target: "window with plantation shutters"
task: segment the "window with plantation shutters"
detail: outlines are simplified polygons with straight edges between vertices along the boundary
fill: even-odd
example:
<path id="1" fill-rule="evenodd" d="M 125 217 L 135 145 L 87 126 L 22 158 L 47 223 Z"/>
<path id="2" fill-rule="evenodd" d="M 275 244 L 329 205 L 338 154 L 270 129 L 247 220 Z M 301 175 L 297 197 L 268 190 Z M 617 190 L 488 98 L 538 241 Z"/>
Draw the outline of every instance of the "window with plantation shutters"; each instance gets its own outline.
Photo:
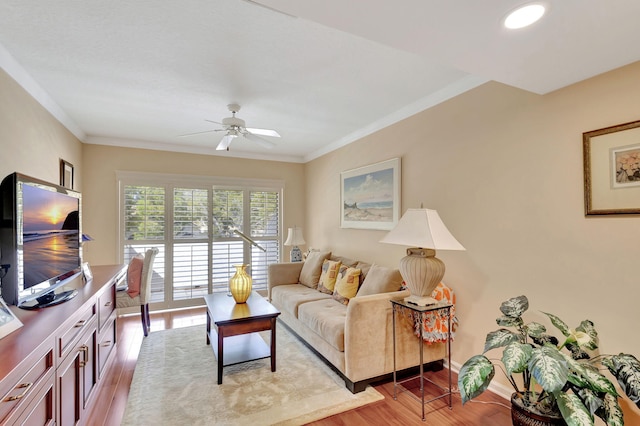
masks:
<path id="1" fill-rule="evenodd" d="M 254 246 L 252 248 L 252 278 L 257 284 L 266 288 L 267 280 L 267 272 L 269 264 L 278 262 L 280 258 L 279 241 L 280 217 L 280 203 L 279 192 L 271 191 L 251 191 L 249 195 L 250 199 L 250 210 L 251 238 L 259 244 L 265 251 Z"/>
<path id="2" fill-rule="evenodd" d="M 247 270 L 252 277 L 254 289 L 266 291 L 268 264 L 280 261 L 282 182 L 233 180 L 216 178 L 193 178 L 120 172 L 119 178 L 123 201 L 121 228 L 123 261 L 128 262 L 130 258 L 153 246 L 161 249 L 154 265 L 154 279 L 152 283 L 152 302 L 161 303 L 156 308 L 187 306 L 199 303 L 203 295 L 214 292 L 227 292 L 229 280 L 235 272 L 235 264 L 248 264 Z"/>
<path id="3" fill-rule="evenodd" d="M 137 185 L 124 185 L 123 218 L 121 223 L 124 228 L 123 261 L 128 264 L 132 258 L 138 255 L 144 256 L 145 251 L 153 247 L 157 247 L 159 252 L 154 263 L 154 271 L 151 284 L 153 302 L 164 302 L 164 275 L 165 229 L 166 225 L 165 216 L 166 200 L 164 187 Z"/>
<path id="4" fill-rule="evenodd" d="M 207 189 L 184 188 L 173 188 L 173 246 L 172 257 L 173 283 L 172 288 L 173 300 L 186 300 L 196 298 L 208 294 L 208 278 L 209 260 L 208 251 L 209 195 Z"/>

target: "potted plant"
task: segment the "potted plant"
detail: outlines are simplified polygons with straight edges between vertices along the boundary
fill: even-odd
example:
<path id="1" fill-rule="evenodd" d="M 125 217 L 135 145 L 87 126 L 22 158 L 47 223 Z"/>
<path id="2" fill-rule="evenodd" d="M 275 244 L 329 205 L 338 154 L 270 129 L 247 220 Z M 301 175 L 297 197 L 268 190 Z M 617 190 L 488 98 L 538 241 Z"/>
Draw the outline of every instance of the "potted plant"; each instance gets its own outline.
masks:
<path id="1" fill-rule="evenodd" d="M 492 349 L 504 348 L 499 364 L 515 391 L 511 397 L 513 425 L 526 424 L 563 424 L 581 426 L 594 424 L 594 415 L 600 417 L 608 426 L 623 425 L 623 413 L 618 403 L 618 393 L 614 385 L 602 372 L 608 370 L 616 379 L 629 398 L 640 408 L 640 363 L 636 357 L 628 354 L 606 355 L 593 353 L 598 347 L 598 336 L 593 323 L 588 320 L 583 320 L 577 328 L 571 329 L 557 316 L 545 312 L 552 324 L 562 333 L 561 341 L 549 334 L 543 325 L 535 322 L 525 323 L 522 316 L 529 306 L 527 296 L 519 296 L 503 302 L 500 308 L 503 315 L 496 320 L 501 328 L 487 335 L 483 354 L 474 356 L 465 362 L 459 373 L 458 382 L 463 404 L 486 390 L 495 374 L 494 361 L 483 355 Z M 537 418 L 536 422 L 520 421 L 524 416 Z"/>

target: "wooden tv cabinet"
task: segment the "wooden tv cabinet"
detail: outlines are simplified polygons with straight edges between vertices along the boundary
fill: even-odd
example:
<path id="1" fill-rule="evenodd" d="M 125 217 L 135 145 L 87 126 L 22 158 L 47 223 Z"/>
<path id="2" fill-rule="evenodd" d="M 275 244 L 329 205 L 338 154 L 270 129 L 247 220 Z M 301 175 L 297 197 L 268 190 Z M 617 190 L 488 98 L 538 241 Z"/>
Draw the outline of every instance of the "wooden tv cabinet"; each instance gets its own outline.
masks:
<path id="1" fill-rule="evenodd" d="M 126 265 L 91 266 L 93 279 L 85 284 L 80 276 L 64 288 L 76 288 L 79 295 L 61 304 L 37 310 L 25 310 L 12 306 L 12 310 L 24 325 L 0 340 L 0 425 L 26 424 L 55 425 L 59 426 L 85 424 L 104 376 L 115 354 L 116 337 L 115 289 L 117 281 L 125 277 Z"/>

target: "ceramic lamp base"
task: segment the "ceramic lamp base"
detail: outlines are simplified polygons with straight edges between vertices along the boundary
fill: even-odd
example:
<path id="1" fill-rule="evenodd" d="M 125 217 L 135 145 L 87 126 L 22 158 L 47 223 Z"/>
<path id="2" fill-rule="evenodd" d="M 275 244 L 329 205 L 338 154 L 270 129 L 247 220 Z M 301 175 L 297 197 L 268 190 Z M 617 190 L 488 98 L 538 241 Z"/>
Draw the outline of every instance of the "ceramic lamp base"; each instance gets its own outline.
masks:
<path id="1" fill-rule="evenodd" d="M 290 261 L 293 262 L 301 262 L 302 260 L 302 253 L 298 246 L 294 246 L 291 251 L 290 256 Z"/>

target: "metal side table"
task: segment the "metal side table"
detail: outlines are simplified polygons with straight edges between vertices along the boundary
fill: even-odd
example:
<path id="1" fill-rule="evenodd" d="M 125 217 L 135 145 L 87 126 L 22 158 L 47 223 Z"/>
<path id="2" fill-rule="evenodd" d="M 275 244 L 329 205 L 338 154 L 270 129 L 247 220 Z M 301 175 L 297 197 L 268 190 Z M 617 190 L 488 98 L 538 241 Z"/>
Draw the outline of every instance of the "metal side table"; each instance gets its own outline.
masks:
<path id="1" fill-rule="evenodd" d="M 392 305 L 393 339 L 393 372 L 394 390 L 393 397 L 395 401 L 398 394 L 408 390 L 404 385 L 407 381 L 420 377 L 420 391 L 421 397 L 419 400 L 413 393 L 409 392 L 410 396 L 418 400 L 422 403 L 422 420 L 425 421 L 425 404 L 448 396 L 449 402 L 449 409 L 452 409 L 452 383 L 451 360 L 451 309 L 454 305 L 447 303 L 441 303 L 424 306 L 420 306 L 400 300 L 391 300 Z M 443 388 L 424 376 L 423 346 L 424 332 L 422 324 L 426 315 L 440 310 L 447 319 L 447 353 L 448 361 L 447 365 L 448 373 L 448 388 Z M 410 310 L 414 325 L 418 320 L 420 324 L 420 336 L 418 343 L 420 355 L 419 376 L 414 376 L 398 381 L 397 377 L 396 354 L 396 312 L 400 312 L 405 309 Z M 424 382 L 425 380 L 437 386 L 443 393 L 438 396 L 425 401 L 424 390 Z"/>

